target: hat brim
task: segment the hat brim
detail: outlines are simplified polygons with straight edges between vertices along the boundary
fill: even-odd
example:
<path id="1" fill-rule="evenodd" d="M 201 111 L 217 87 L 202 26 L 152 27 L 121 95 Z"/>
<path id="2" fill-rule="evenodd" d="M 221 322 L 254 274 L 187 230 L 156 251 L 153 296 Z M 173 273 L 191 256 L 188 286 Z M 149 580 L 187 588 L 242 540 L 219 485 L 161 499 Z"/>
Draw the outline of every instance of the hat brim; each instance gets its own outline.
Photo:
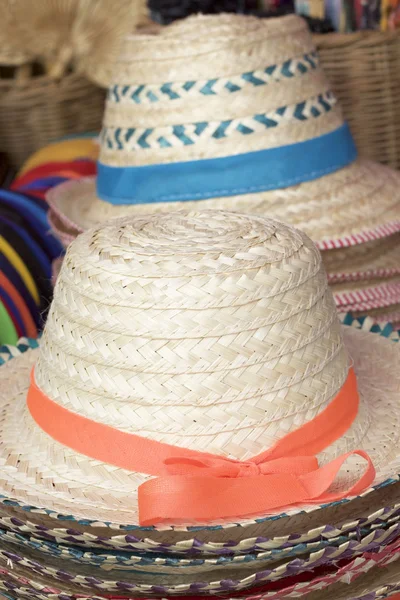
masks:
<path id="1" fill-rule="evenodd" d="M 26 406 L 26 397 L 31 369 L 37 358 L 37 350 L 31 350 L 5 364 L 0 371 L 0 438 L 2 442 L 0 449 L 0 494 L 3 498 L 3 505 L 11 506 L 14 517 L 30 511 L 33 521 L 40 518 L 58 528 L 64 518 L 67 529 L 74 528 L 78 541 L 82 530 L 83 542 L 88 531 L 96 535 L 97 528 L 105 535 L 104 527 L 114 534 L 124 534 L 118 542 L 134 548 L 154 550 L 167 543 L 170 552 L 188 549 L 188 540 L 196 537 L 196 549 L 206 551 L 206 543 L 213 539 L 223 547 L 224 541 L 230 541 L 230 551 L 244 551 L 242 541 L 247 538 L 247 549 L 255 546 L 252 536 L 271 538 L 275 534 L 283 535 L 284 517 L 291 517 L 289 532 L 304 530 L 310 522 L 317 526 L 326 522 L 326 506 L 304 506 L 287 508 L 284 512 L 231 523 L 217 523 L 187 527 L 179 525 L 172 535 L 170 526 L 141 528 L 137 526 L 136 489 L 124 489 L 112 476 L 113 468 L 107 469 L 101 464 L 64 447 L 41 431 L 34 422 Z M 321 459 L 329 460 L 339 451 L 356 449 L 354 438 L 362 439 L 361 448 L 370 454 L 377 472 L 374 486 L 365 492 L 363 497 L 383 485 L 394 484 L 400 477 L 400 453 L 398 441 L 400 434 L 400 372 L 398 368 L 400 356 L 400 345 L 375 334 L 343 326 L 343 334 L 357 373 L 361 398 L 360 421 L 369 425 L 361 436 L 357 419 L 340 443 L 340 447 L 331 446 Z M 350 462 L 346 467 L 351 477 L 357 475 L 364 464 Z M 349 486 L 349 481 L 343 481 L 342 485 Z M 372 502 L 373 495 L 366 506 Z"/>
<path id="2" fill-rule="evenodd" d="M 353 600 L 358 599 L 369 593 L 373 599 L 383 598 L 400 589 L 400 579 L 398 563 L 399 555 L 398 548 L 389 547 L 388 549 L 383 548 L 383 553 L 375 555 L 370 553 L 345 563 L 338 567 L 332 572 L 322 574 L 318 571 L 309 573 L 305 580 L 296 581 L 295 577 L 286 578 L 272 584 L 272 588 L 268 583 L 257 587 L 243 593 L 232 591 L 224 597 L 228 600 L 278 600 L 299 595 L 311 600 L 323 600 L 328 592 L 337 600 Z M 55 580 L 50 587 L 48 578 L 39 571 L 32 576 L 24 567 L 20 567 L 17 562 L 15 570 L 8 567 L 0 567 L 0 590 L 18 594 L 18 598 L 28 597 L 43 600 L 75 600 L 77 594 L 84 600 L 101 600 L 98 595 L 93 596 L 89 589 L 82 592 L 73 582 L 66 580 L 59 584 Z M 189 596 L 196 599 L 200 597 L 201 591 L 194 589 Z M 104 590 L 99 590 L 98 594 L 104 595 Z"/>
<path id="3" fill-rule="evenodd" d="M 262 214 L 290 224 L 302 230 L 314 240 L 321 249 L 347 247 L 383 237 L 400 230 L 399 206 L 400 202 L 400 173 L 382 165 L 359 159 L 347 167 L 319 179 L 288 188 L 245 195 L 196 201 L 121 205 L 114 205 L 98 198 L 96 191 L 96 179 L 92 177 L 63 183 L 49 191 L 47 198 L 52 208 L 52 218 L 56 231 L 66 242 L 88 228 L 113 217 L 158 212 L 174 209 L 227 209 L 255 214 Z"/>
<path id="4" fill-rule="evenodd" d="M 367 243 L 350 248 L 331 250 L 323 253 L 322 256 L 327 273 L 328 281 L 331 285 L 340 284 L 347 282 L 357 282 L 386 279 L 400 274 L 400 233 L 396 234 Z"/>
<path id="5" fill-rule="evenodd" d="M 400 297 L 400 280 L 398 275 L 384 280 L 375 279 L 362 281 L 339 283 L 332 286 L 332 291 L 334 295 L 337 308 L 343 312 L 356 311 L 365 311 L 382 308 L 389 309 L 397 304 Z"/>
<path id="6" fill-rule="evenodd" d="M 72 570 L 75 563 L 82 565 L 88 565 L 106 570 L 113 569 L 117 571 L 171 573 L 193 573 L 197 574 L 209 571 L 217 572 L 226 569 L 236 569 L 251 564 L 256 567 L 279 561 L 322 551 L 329 546 L 331 552 L 344 543 L 353 540 L 360 540 L 360 536 L 373 534 L 373 540 L 377 539 L 376 530 L 366 527 L 331 539 L 299 544 L 292 546 L 246 554 L 198 555 L 166 555 L 162 557 L 159 553 L 143 552 L 132 552 L 115 549 L 110 551 L 106 547 L 102 550 L 84 549 L 73 553 L 68 545 L 39 539 L 31 535 L 21 535 L 5 529 L 0 529 L 1 549 L 5 551 L 9 548 L 15 553 L 24 554 L 30 549 L 34 548 L 37 560 L 45 560 L 51 556 L 64 561 L 62 568 Z M 380 525 L 376 524 L 378 530 Z"/>
<path id="7" fill-rule="evenodd" d="M 229 592 L 235 593 L 271 582 L 297 576 L 310 570 L 342 560 L 348 560 L 374 550 L 379 554 L 398 537 L 400 525 L 396 524 L 390 528 L 378 530 L 359 540 L 345 541 L 338 547 L 329 546 L 324 549 L 289 561 L 281 559 L 269 564 L 262 560 L 257 562 L 237 564 L 231 570 L 223 566 L 216 572 L 204 571 L 200 574 L 184 568 L 162 572 L 157 564 L 147 572 L 139 569 L 131 570 L 127 573 L 113 568 L 93 570 L 93 566 L 88 566 L 78 562 L 70 566 L 65 560 L 61 563 L 59 557 L 47 557 L 45 562 L 38 559 L 36 549 L 22 553 L 18 549 L 6 547 L 0 549 L 0 557 L 6 561 L 12 551 L 15 573 L 31 576 L 39 571 L 46 581 L 56 584 L 67 580 L 81 593 L 87 591 L 116 594 L 122 589 L 137 595 L 171 594 L 172 595 L 188 593 L 198 590 L 201 594 L 226 592 L 226 582 L 229 578 Z"/>
<path id="8" fill-rule="evenodd" d="M 95 569 L 98 573 L 96 584 L 100 585 L 109 591 L 113 591 L 113 586 L 119 589 L 131 581 L 145 586 L 151 584 L 151 576 L 157 575 L 157 585 L 166 585 L 165 593 L 177 591 L 186 592 L 185 584 L 191 586 L 201 583 L 209 585 L 207 590 L 203 585 L 203 591 L 224 591 L 223 581 L 229 578 L 231 582 L 230 591 L 244 589 L 255 582 L 250 578 L 257 573 L 257 584 L 300 574 L 321 566 L 342 560 L 349 560 L 368 551 L 378 552 L 379 548 L 384 548 L 398 538 L 400 531 L 400 522 L 387 527 L 378 527 L 372 530 L 362 528 L 348 536 L 341 536 L 328 541 L 305 544 L 262 552 L 227 556 L 183 557 L 109 551 L 105 548 L 103 552 L 74 552 L 66 545 L 51 543 L 12 533 L 5 530 L 0 530 L 1 547 L 0 555 L 5 561 L 11 551 L 14 556 L 14 561 L 30 570 L 33 566 L 27 559 L 34 558 L 36 567 L 41 564 L 40 572 L 56 579 L 59 562 L 62 561 L 63 575 L 68 574 L 68 580 L 72 582 L 77 577 L 76 583 L 83 584 L 78 575 L 88 575 L 87 569 Z M 137 590 L 145 593 L 151 591 L 145 587 Z M 178 590 L 168 588 L 172 585 L 181 585 Z"/>

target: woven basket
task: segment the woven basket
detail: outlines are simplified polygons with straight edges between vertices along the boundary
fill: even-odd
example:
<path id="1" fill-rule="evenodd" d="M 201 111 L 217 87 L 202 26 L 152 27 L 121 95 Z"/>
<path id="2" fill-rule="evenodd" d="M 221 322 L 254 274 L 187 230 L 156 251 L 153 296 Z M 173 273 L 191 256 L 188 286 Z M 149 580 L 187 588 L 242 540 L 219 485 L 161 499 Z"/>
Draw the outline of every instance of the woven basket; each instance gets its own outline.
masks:
<path id="1" fill-rule="evenodd" d="M 400 33 L 360 32 L 352 34 L 331 34 L 314 37 L 321 56 L 323 66 L 342 105 L 356 141 L 360 154 L 396 168 L 400 167 Z"/>
<path id="2" fill-rule="evenodd" d="M 0 150 L 6 152 L 13 166 L 17 168 L 34 152 L 49 143 L 68 135 L 100 130 L 104 106 L 105 92 L 77 74 L 67 74 L 57 80 L 39 70 L 33 65 L 23 65 L 18 67 L 0 67 Z"/>

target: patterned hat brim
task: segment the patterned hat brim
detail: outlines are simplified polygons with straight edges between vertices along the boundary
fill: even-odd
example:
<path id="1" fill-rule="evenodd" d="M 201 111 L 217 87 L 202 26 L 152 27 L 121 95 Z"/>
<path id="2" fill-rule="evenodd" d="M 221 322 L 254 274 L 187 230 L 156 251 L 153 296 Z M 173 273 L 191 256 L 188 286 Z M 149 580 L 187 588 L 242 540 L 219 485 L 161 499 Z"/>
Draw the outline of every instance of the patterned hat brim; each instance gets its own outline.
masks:
<path id="1" fill-rule="evenodd" d="M 343 564 L 329 574 L 316 571 L 310 573 L 304 578 L 290 577 L 271 584 L 264 585 L 251 592 L 231 593 L 221 596 L 212 594 L 213 597 L 229 600 L 281 600 L 285 598 L 301 597 L 307 600 L 325 600 L 327 592 L 337 600 L 356 600 L 366 597 L 375 600 L 386 597 L 400 588 L 400 577 L 398 565 L 399 553 L 399 544 L 397 542 L 374 553 L 367 553 Z M 14 595 L 5 597 L 25 598 L 35 598 L 42 600 L 97 600 L 123 598 L 130 591 L 121 589 L 116 595 L 103 592 L 93 595 L 89 592 L 80 593 L 76 586 L 68 581 L 63 582 L 60 588 L 57 584 L 51 584 L 38 573 L 32 577 L 26 574 L 21 574 L 12 569 L 10 564 L 6 567 L 0 567 L 0 590 Z M 179 596 L 184 600 L 199 600 L 200 596 L 195 591 L 188 596 Z M 172 598 L 159 593 L 164 600 Z"/>
<path id="2" fill-rule="evenodd" d="M 20 568 L 29 573 L 36 573 L 51 581 L 67 581 L 83 589 L 92 589 L 99 592 L 116 593 L 122 589 L 134 594 L 169 594 L 235 592 L 288 577 L 292 577 L 323 566 L 332 566 L 342 560 L 348 560 L 366 553 L 383 552 L 386 547 L 398 539 L 400 532 L 400 523 L 385 529 L 377 529 L 361 539 L 347 540 L 338 546 L 329 546 L 311 554 L 305 554 L 289 561 L 276 560 L 271 563 L 271 558 L 258 560 L 246 563 L 231 564 L 231 569 L 224 564 L 216 571 L 193 571 L 191 567 L 177 568 L 162 568 L 160 561 L 150 567 L 140 566 L 124 571 L 103 564 L 99 569 L 78 561 L 74 563 L 58 556 L 47 556 L 45 562 L 39 562 L 37 555 L 37 548 L 24 547 L 24 553 L 2 539 L 2 546 L 0 550 L 0 560 L 12 562 L 14 570 L 18 573 Z"/>

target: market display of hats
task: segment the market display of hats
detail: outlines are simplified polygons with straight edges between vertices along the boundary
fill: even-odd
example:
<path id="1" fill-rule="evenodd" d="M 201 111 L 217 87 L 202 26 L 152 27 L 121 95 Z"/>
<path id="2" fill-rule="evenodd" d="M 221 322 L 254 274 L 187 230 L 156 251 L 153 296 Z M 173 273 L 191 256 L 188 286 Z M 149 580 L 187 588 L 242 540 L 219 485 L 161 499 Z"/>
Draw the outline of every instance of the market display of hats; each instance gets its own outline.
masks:
<path id="1" fill-rule="evenodd" d="M 341 310 L 359 313 L 379 309 L 382 318 L 397 311 L 400 300 L 400 232 L 400 174 L 384 166 L 359 158 L 339 105 L 324 76 L 307 26 L 298 16 L 264 19 L 240 15 L 193 16 L 165 27 L 154 33 L 138 33 L 127 38 L 114 69 L 114 82 L 110 88 L 104 118 L 97 178 L 85 178 L 56 187 L 47 195 L 51 205 L 50 220 L 56 233 L 66 246 L 80 232 L 113 216 L 170 210 L 171 205 L 177 208 L 225 208 L 274 217 L 299 227 L 313 239 L 321 249 L 337 303 Z"/>
<path id="2" fill-rule="evenodd" d="M 22 336 L 36 337 L 42 328 L 53 293 L 53 264 L 63 255 L 63 248 L 60 243 L 51 233 L 47 217 L 48 207 L 45 197 L 50 188 L 63 182 L 94 174 L 96 170 L 94 151 L 97 147 L 92 135 L 88 140 L 79 138 L 55 143 L 43 149 L 31 158 L 7 189 L 0 189 L 0 343 L 15 343 Z"/>
<path id="3" fill-rule="evenodd" d="M 14 351 L 0 349 L 0 404 L 0 589 L 11 598 L 102 598 L 170 596 L 275 599 L 302 595 L 316 600 L 332 589 L 344 598 L 360 597 L 366 585 L 372 594 L 400 586 L 397 560 L 400 556 L 399 405 L 399 333 L 389 326 L 343 316 L 350 325 L 340 325 L 319 252 L 305 233 L 263 216 L 207 210 L 170 212 L 123 218 L 97 226 L 79 236 L 69 247 L 58 278 L 53 301 L 40 343 L 25 341 Z"/>

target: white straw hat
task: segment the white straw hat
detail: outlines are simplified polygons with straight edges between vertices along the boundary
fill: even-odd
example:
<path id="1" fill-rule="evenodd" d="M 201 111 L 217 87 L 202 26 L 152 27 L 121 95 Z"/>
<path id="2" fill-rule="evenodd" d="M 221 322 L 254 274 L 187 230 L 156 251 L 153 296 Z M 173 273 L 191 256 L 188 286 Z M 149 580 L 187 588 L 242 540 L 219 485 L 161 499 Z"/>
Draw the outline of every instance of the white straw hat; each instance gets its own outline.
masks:
<path id="1" fill-rule="evenodd" d="M 270 514 L 277 516 L 298 515 L 321 508 L 334 499 L 368 492 L 398 479 L 400 460 L 398 448 L 400 379 L 398 367 L 400 346 L 375 335 L 343 326 L 339 322 L 318 251 L 305 234 L 267 218 L 217 211 L 193 213 L 177 212 L 115 221 L 82 234 L 67 250 L 40 347 L 10 361 L 1 368 L 0 495 L 9 499 L 14 511 L 28 505 L 46 509 L 49 516 L 72 515 L 75 527 L 124 526 L 175 542 L 189 524 L 198 526 L 196 536 L 205 539 L 216 523 L 231 528 L 230 539 L 244 539 L 247 527 Z M 139 516 L 138 495 L 145 488 L 153 500 L 161 497 L 150 488 L 163 482 L 143 460 L 168 466 L 169 493 L 162 492 L 162 511 L 172 490 L 171 481 L 185 485 L 205 459 L 208 489 L 235 482 L 220 494 L 221 506 L 214 508 L 211 491 L 206 504 L 214 516 L 174 516 L 148 517 L 143 530 L 143 501 Z M 291 487 L 308 497 L 283 509 L 280 495 L 274 509 L 249 510 L 248 497 L 239 513 L 227 515 L 229 502 L 255 485 L 259 490 L 275 473 L 285 481 L 288 467 Z M 303 454 L 317 453 L 320 466 L 337 459 L 330 495 L 321 491 L 319 476 L 334 467 L 317 467 L 315 458 L 302 459 L 300 450 L 273 464 L 279 449 L 301 433 L 301 444 L 307 443 L 303 427 L 319 436 Z M 117 462 L 134 458 L 144 469 L 115 465 L 116 457 L 103 461 L 104 454 L 119 447 L 114 437 L 145 445 L 146 451 L 118 452 Z M 175 496 L 173 509 L 200 491 L 189 489 Z M 272 492 L 260 493 L 263 505 L 270 505 Z M 343 469 L 339 469 L 340 456 L 350 452 Z M 377 473 L 368 468 L 364 479 L 367 454 Z M 220 468 L 229 470 L 231 476 L 219 478 Z M 358 383 L 359 405 L 352 366 L 353 362 Z M 170 530 L 173 520 L 181 522 L 176 532 Z M 172 458 L 161 459 L 166 447 Z M 35 363 L 34 375 L 29 386 L 30 370 Z M 90 438 L 90 449 L 79 446 Z M 105 442 L 108 435 L 113 435 L 113 443 Z"/>
<path id="2" fill-rule="evenodd" d="M 102 132 L 98 177 L 63 184 L 52 190 L 48 196 L 59 231 L 66 241 L 85 229 L 114 216 L 164 211 L 177 208 L 194 209 L 221 208 L 266 215 L 299 227 L 324 249 L 360 244 L 395 233 L 400 227 L 400 174 L 386 167 L 359 158 L 337 101 L 320 67 L 312 39 L 303 20 L 294 15 L 270 20 L 240 15 L 193 16 L 161 29 L 157 34 L 143 33 L 126 38 L 114 71 L 114 83 L 109 90 Z"/>

